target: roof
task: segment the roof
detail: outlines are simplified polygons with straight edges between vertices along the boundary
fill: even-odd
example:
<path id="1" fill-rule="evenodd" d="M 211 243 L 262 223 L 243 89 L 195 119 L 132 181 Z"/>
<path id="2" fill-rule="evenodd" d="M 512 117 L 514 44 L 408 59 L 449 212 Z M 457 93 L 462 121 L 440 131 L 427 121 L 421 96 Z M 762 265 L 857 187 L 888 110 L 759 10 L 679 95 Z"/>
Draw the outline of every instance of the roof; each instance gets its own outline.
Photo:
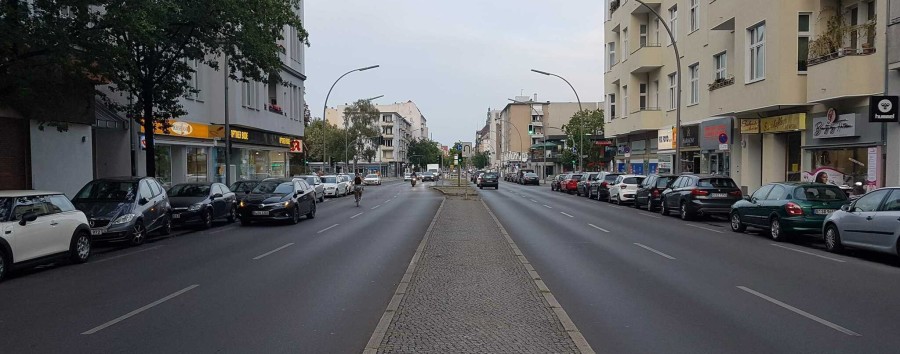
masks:
<path id="1" fill-rule="evenodd" d="M 46 191 L 34 190 L 4 190 L 0 192 L 0 197 L 23 197 L 28 196 L 49 195 L 59 195 L 64 194 L 59 192 Z"/>

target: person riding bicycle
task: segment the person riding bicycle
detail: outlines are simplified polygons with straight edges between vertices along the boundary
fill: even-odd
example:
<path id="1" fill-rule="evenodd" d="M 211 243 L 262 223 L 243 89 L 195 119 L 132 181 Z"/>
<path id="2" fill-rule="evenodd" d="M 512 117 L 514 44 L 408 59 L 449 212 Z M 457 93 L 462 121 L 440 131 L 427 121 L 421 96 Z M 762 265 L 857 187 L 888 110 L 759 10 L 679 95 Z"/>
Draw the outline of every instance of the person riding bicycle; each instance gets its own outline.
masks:
<path id="1" fill-rule="evenodd" d="M 359 173 L 358 172 L 355 176 L 353 183 L 354 185 L 354 193 L 358 193 L 357 199 L 359 199 L 361 196 L 363 190 L 362 185 L 363 187 L 363 180 Z"/>

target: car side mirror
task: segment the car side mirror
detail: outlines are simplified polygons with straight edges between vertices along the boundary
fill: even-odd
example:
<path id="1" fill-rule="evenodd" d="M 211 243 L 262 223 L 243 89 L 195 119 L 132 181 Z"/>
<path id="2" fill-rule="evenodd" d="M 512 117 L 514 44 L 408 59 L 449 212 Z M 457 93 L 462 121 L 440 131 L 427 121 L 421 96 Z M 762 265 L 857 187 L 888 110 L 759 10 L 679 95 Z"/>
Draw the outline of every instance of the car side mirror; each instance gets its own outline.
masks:
<path id="1" fill-rule="evenodd" d="M 212 199 L 222 198 L 223 196 L 224 195 L 220 193 L 216 193 L 211 196 Z"/>
<path id="2" fill-rule="evenodd" d="M 850 212 L 851 210 L 851 205 L 849 204 L 843 204 L 840 209 L 845 212 Z"/>
<path id="3" fill-rule="evenodd" d="M 743 196 L 743 199 L 747 201 L 753 202 L 752 198 L 750 197 L 752 196 Z"/>
<path id="4" fill-rule="evenodd" d="M 148 203 L 149 201 L 148 199 L 141 197 L 138 201 L 139 205 L 144 205 Z"/>
<path id="5" fill-rule="evenodd" d="M 32 222 L 36 220 L 38 215 L 36 212 L 27 212 L 23 214 L 22 215 L 19 223 L 21 226 L 25 226 L 27 222 Z"/>

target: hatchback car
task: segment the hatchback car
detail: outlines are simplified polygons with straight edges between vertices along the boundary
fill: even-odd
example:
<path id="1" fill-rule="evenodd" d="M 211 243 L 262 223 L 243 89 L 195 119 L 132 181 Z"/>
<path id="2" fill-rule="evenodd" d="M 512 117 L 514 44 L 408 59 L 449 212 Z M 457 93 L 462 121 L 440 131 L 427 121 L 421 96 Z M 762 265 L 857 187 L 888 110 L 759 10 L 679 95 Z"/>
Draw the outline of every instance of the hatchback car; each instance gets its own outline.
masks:
<path id="1" fill-rule="evenodd" d="M 363 181 L 365 185 L 381 185 L 381 179 L 378 175 L 374 174 L 369 174 L 365 176 Z"/>
<path id="2" fill-rule="evenodd" d="M 163 235 L 170 235 L 172 226 L 171 206 L 167 193 L 156 179 L 148 177 L 125 177 L 94 180 L 85 185 L 75 196 L 72 201 L 77 209 L 85 213 L 88 219 L 93 241 L 126 241 L 135 246 L 143 244 L 151 232 L 158 231 Z"/>
<path id="3" fill-rule="evenodd" d="M 599 172 L 585 172 L 582 180 L 578 182 L 576 194 L 579 196 L 589 197 L 590 193 L 590 186 L 592 182 L 597 180 L 597 179 L 600 174 Z"/>
<path id="4" fill-rule="evenodd" d="M 172 220 L 175 225 L 195 224 L 207 229 L 212 227 L 214 219 L 226 219 L 230 223 L 236 221 L 236 196 L 222 183 L 185 183 L 173 186 L 167 191 L 172 207 Z"/>
<path id="5" fill-rule="evenodd" d="M 500 188 L 499 187 L 499 175 L 495 172 L 488 172 L 483 174 L 480 178 L 478 186 L 480 189 L 484 189 L 486 187 L 492 187 L 496 189 Z"/>
<path id="6" fill-rule="evenodd" d="M 578 173 L 571 173 L 573 174 L 568 174 L 561 184 L 561 191 L 565 192 L 569 194 L 573 194 L 577 192 L 577 187 L 578 183 L 582 178 L 582 174 Z"/>
<path id="7" fill-rule="evenodd" d="M 653 174 L 644 179 L 638 188 L 635 194 L 635 199 L 633 204 L 635 208 L 645 207 L 649 211 L 655 211 L 660 204 L 661 196 L 662 192 L 666 189 L 670 182 L 674 181 L 678 177 L 675 175 L 661 175 Z"/>
<path id="8" fill-rule="evenodd" d="M 823 226 L 823 235 L 826 249 L 832 252 L 840 252 L 849 247 L 887 253 L 900 256 L 900 237 L 900 196 L 900 188 L 893 187 L 874 190 L 827 216 Z"/>
<path id="9" fill-rule="evenodd" d="M 551 179 L 551 184 L 550 182 L 551 187 L 551 191 L 558 191 L 560 188 L 560 184 L 566 175 L 564 174 L 558 174 Z"/>
<path id="10" fill-rule="evenodd" d="M 529 173 L 531 172 L 523 174 L 523 175 L 521 179 L 521 184 L 526 185 L 540 185 L 540 177 L 535 173 Z"/>
<path id="11" fill-rule="evenodd" d="M 638 185 L 647 177 L 642 175 L 620 175 L 613 183 L 608 186 L 609 190 L 610 198 L 615 203 L 620 205 L 624 203 L 634 201 L 634 197 L 638 187 Z"/>
<path id="12" fill-rule="evenodd" d="M 267 179 L 256 186 L 250 194 L 241 197 L 238 207 L 239 216 L 242 225 L 248 225 L 253 222 L 270 220 L 279 221 L 288 221 L 294 224 L 299 223 L 301 214 L 310 219 L 314 218 L 316 213 L 315 191 L 304 179 L 296 178 L 294 179 Z"/>
<path id="13" fill-rule="evenodd" d="M 691 174 L 679 176 L 662 194 L 660 213 L 667 216 L 671 210 L 677 210 L 682 220 L 689 220 L 698 215 L 714 215 L 719 214 L 728 215 L 731 211 L 731 206 L 736 202 L 742 199 L 742 192 L 731 178 L 717 175 L 708 175 Z"/>
<path id="14" fill-rule="evenodd" d="M 67 257 L 77 263 L 85 263 L 91 255 L 92 242 L 88 220 L 84 213 L 76 209 L 64 194 L 53 192 L 29 191 L 0 191 L 0 266 L 0 280 L 2 280 L 11 269 L 37 264 L 50 258 Z"/>
<path id="15" fill-rule="evenodd" d="M 597 200 L 611 202 L 610 195 L 610 187 L 616 180 L 621 174 L 615 173 L 604 173 L 601 178 L 594 182 L 591 186 L 592 190 L 591 191 L 592 196 L 596 197 Z"/>
<path id="16" fill-rule="evenodd" d="M 730 217 L 732 232 L 743 232 L 748 226 L 763 229 L 768 229 L 773 240 L 782 241 L 792 234 L 811 233 L 820 233 L 826 216 L 838 210 L 849 201 L 845 193 L 837 186 L 813 183 L 799 183 L 790 182 L 766 184 L 757 190 L 744 200 L 740 200 L 733 205 Z"/>
<path id="17" fill-rule="evenodd" d="M 323 182 L 324 186 L 324 190 L 325 196 L 338 197 L 343 196 L 347 194 L 346 185 L 342 177 L 334 175 L 328 175 L 321 178 Z"/>
<path id="18" fill-rule="evenodd" d="M 294 178 L 300 178 L 305 180 L 314 190 L 316 194 L 316 198 L 317 202 L 324 202 L 325 198 L 325 186 L 320 177 L 313 175 L 301 175 Z"/>

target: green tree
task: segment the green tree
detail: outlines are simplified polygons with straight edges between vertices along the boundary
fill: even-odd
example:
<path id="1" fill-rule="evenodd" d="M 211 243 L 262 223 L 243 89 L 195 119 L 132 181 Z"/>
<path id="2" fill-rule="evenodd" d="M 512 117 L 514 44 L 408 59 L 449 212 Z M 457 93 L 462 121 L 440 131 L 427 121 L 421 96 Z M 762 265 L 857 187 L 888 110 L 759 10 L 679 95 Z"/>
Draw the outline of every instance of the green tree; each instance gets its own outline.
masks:
<path id="1" fill-rule="evenodd" d="M 346 107 L 343 113 L 348 136 L 349 151 L 347 157 L 353 159 L 355 172 L 356 168 L 356 161 L 361 157 L 370 163 L 374 157 L 378 147 L 381 143 L 381 133 L 378 129 L 377 122 L 380 116 L 380 111 L 368 100 L 361 99 Z"/>
<path id="2" fill-rule="evenodd" d="M 411 165 L 418 167 L 418 170 L 424 170 L 427 164 L 435 164 L 440 163 L 441 159 L 442 153 L 438 143 L 426 138 L 414 139 L 408 143 L 408 150 L 407 159 Z"/>
<path id="3" fill-rule="evenodd" d="M 591 139 L 582 139 L 583 135 L 591 136 L 601 134 L 604 130 L 604 112 L 600 109 L 594 110 L 582 110 L 577 112 L 573 115 L 568 123 L 562 126 L 563 131 L 567 134 L 567 145 L 569 148 L 562 153 L 570 152 L 578 161 L 578 153 L 587 156 L 584 160 L 585 166 L 591 162 L 599 162 L 602 155 L 602 151 L 601 147 L 595 145 Z M 571 151 L 572 146 L 578 149 L 576 154 Z M 562 163 L 569 163 L 571 160 L 563 158 Z"/>
<path id="4" fill-rule="evenodd" d="M 308 158 L 313 161 L 324 161 L 322 157 L 323 141 L 324 136 L 327 142 L 327 148 L 328 156 L 330 161 L 341 161 L 344 157 L 344 150 L 346 146 L 344 142 L 345 135 L 343 130 L 332 124 L 324 125 L 322 120 L 316 120 L 311 122 L 305 131 L 305 141 Z M 325 134 L 322 133 L 325 128 Z"/>
<path id="5" fill-rule="evenodd" d="M 488 160 L 490 160 L 489 156 L 487 152 L 477 152 L 472 158 L 472 163 L 476 169 L 482 169 L 489 165 L 490 161 Z"/>

